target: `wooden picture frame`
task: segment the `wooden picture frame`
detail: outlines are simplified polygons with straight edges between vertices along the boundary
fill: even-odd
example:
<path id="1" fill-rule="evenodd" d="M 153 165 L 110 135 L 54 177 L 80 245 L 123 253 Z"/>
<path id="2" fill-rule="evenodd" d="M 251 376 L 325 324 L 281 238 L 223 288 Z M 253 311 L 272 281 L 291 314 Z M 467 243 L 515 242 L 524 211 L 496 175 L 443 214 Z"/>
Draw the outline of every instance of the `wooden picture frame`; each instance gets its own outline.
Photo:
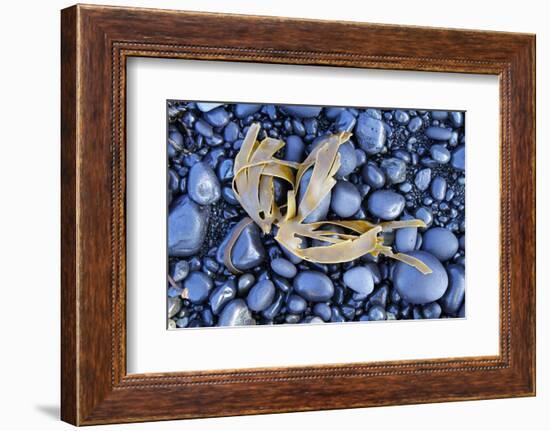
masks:
<path id="1" fill-rule="evenodd" d="M 62 236 L 61 417 L 66 422 L 81 425 L 361 407 L 535 395 L 535 35 L 264 17 L 79 5 L 62 10 L 61 44 L 62 170 Z M 469 73 L 498 75 L 500 82 L 501 215 L 500 224 L 500 354 L 496 356 L 237 370 L 144 374 L 126 374 L 125 265 L 125 63 L 132 56 L 268 63 L 341 66 L 361 68 Z"/>

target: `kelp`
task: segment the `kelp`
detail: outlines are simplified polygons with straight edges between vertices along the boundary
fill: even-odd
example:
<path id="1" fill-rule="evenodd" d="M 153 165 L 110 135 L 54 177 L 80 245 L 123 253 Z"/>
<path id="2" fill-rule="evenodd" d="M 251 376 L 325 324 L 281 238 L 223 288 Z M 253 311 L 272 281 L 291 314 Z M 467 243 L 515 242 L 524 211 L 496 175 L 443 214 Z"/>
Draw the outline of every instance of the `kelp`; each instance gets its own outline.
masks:
<path id="1" fill-rule="evenodd" d="M 297 256 L 307 261 L 325 264 L 348 262 L 368 254 L 375 256 L 381 254 L 403 262 L 414 267 L 424 274 L 431 273 L 431 269 L 420 260 L 403 253 L 394 253 L 391 247 L 384 244 L 384 233 L 395 229 L 411 227 L 426 227 L 425 223 L 418 219 L 386 222 L 374 224 L 365 220 L 331 220 L 308 223 L 303 222 L 317 207 L 337 183 L 334 177 L 340 166 L 339 147 L 351 137 L 350 133 L 344 132 L 327 136 L 319 142 L 302 163 L 290 162 L 276 158 L 275 154 L 285 146 L 284 141 L 267 137 L 261 141 L 256 140 L 261 127 L 254 122 L 250 127 L 234 162 L 233 190 L 237 199 L 249 216 L 242 224 L 246 225 L 253 220 L 265 234 L 270 233 L 275 225 L 277 229 L 275 238 L 282 246 Z M 273 180 L 278 177 L 288 183 L 289 187 L 286 204 L 279 206 L 275 201 Z M 232 272 L 238 272 L 231 262 L 231 252 L 232 246 L 242 229 L 234 229 L 224 254 L 225 263 Z M 297 202 L 301 178 L 311 168 L 312 173 L 302 198 Z M 304 238 L 322 241 L 325 245 L 301 248 Z"/>

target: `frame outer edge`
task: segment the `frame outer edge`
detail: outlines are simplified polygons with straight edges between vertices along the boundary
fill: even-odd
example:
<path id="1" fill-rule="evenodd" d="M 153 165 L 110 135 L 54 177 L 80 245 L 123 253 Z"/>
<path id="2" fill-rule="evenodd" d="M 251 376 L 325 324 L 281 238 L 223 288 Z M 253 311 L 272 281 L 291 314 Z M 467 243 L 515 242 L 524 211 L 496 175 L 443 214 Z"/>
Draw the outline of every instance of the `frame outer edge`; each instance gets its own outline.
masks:
<path id="1" fill-rule="evenodd" d="M 78 48 L 79 31 L 78 18 L 78 5 L 61 10 L 61 161 L 61 325 L 61 404 L 60 415 L 62 420 L 77 426 L 80 421 L 79 415 L 78 342 L 78 315 L 77 236 L 78 192 L 77 183 L 78 91 L 78 62 L 79 57 Z"/>

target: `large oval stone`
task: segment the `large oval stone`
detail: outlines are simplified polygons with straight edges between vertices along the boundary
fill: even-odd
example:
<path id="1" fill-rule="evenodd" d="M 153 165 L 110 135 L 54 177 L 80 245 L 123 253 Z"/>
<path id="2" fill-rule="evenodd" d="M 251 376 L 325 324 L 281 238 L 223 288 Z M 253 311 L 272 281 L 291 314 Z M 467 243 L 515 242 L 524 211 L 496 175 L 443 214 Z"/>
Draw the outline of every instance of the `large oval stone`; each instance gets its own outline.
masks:
<path id="1" fill-rule="evenodd" d="M 309 301 L 318 302 L 328 301 L 334 293 L 334 286 L 329 277 L 322 273 L 317 271 L 306 270 L 299 273 L 294 279 L 293 285 L 296 293 Z"/>
<path id="2" fill-rule="evenodd" d="M 260 230 L 256 224 L 250 223 L 244 228 L 235 242 L 231 252 L 231 260 L 234 266 L 239 270 L 244 272 L 255 268 L 263 262 L 266 257 L 266 253 L 260 237 Z M 224 263 L 223 257 L 225 252 L 225 248 L 233 232 L 234 228 L 228 232 L 217 251 L 216 259 L 220 264 Z"/>
<path id="3" fill-rule="evenodd" d="M 358 117 L 355 129 L 355 135 L 358 143 L 365 152 L 370 155 L 380 153 L 384 147 L 386 139 L 386 131 L 382 122 L 362 112 Z"/>
<path id="4" fill-rule="evenodd" d="M 234 299 L 226 305 L 223 309 L 221 313 L 218 321 L 217 326 L 234 326 L 255 325 L 256 322 L 246 304 L 244 300 L 239 298 L 240 299 Z"/>
<path id="5" fill-rule="evenodd" d="M 448 278 L 447 273 L 441 263 L 436 257 L 429 253 L 424 251 L 413 251 L 408 254 L 424 262 L 433 272 L 425 275 L 414 267 L 403 262 L 397 262 L 393 274 L 393 284 L 403 299 L 412 304 L 426 304 L 440 299 L 444 294 L 448 285 Z"/>
<path id="6" fill-rule="evenodd" d="M 182 257 L 194 255 L 199 251 L 205 238 L 209 217 L 209 212 L 208 207 L 201 207 L 194 202 L 186 195 L 182 195 L 173 202 L 170 209 L 168 217 L 168 252 L 170 256 L 175 256 Z"/>
<path id="7" fill-rule="evenodd" d="M 401 214 L 405 205 L 405 198 L 400 194 L 387 190 L 378 190 L 371 194 L 368 200 L 368 210 L 375 216 L 384 220 L 393 220 Z"/>
<path id="8" fill-rule="evenodd" d="M 188 177 L 188 191 L 189 195 L 194 201 L 200 205 L 209 205 L 214 203 L 220 199 L 221 195 L 221 190 L 219 181 L 213 169 L 205 163 L 201 162 L 197 162 L 191 168 Z"/>

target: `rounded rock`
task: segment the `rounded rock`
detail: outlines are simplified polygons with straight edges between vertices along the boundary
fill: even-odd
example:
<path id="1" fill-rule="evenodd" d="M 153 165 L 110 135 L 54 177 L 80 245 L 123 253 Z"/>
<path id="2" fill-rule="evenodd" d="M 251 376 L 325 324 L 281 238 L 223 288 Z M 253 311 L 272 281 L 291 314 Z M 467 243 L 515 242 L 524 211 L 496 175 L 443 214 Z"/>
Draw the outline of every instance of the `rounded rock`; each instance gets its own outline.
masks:
<path id="1" fill-rule="evenodd" d="M 203 117 L 209 124 L 215 127 L 223 127 L 227 125 L 230 119 L 228 112 L 222 107 L 218 107 L 205 113 Z"/>
<path id="2" fill-rule="evenodd" d="M 372 163 L 367 163 L 362 170 L 362 175 L 363 179 L 368 185 L 374 189 L 378 189 L 383 187 L 385 183 L 385 175 L 383 171 L 376 165 Z"/>
<path id="3" fill-rule="evenodd" d="M 384 220 L 395 220 L 402 212 L 405 205 L 405 198 L 400 194 L 387 190 L 378 190 L 371 194 L 368 200 L 368 210 L 375 216 Z"/>
<path id="4" fill-rule="evenodd" d="M 249 116 L 254 114 L 260 110 L 262 106 L 261 104 L 255 104 L 244 103 L 240 104 L 236 104 L 234 109 L 234 113 L 237 118 L 245 118 Z"/>
<path id="5" fill-rule="evenodd" d="M 237 293 L 237 289 L 235 281 L 230 279 L 224 283 L 213 290 L 210 296 L 209 300 L 211 309 L 213 314 L 218 315 L 225 305 L 230 301 L 236 297 Z"/>
<path id="6" fill-rule="evenodd" d="M 391 184 L 398 184 L 404 182 L 406 178 L 406 163 L 402 160 L 396 157 L 392 157 L 381 160 L 383 161 L 380 164 L 381 169 L 385 172 L 387 178 Z"/>
<path id="7" fill-rule="evenodd" d="M 458 250 L 459 245 L 458 240 L 454 234 L 450 230 L 439 227 L 434 227 L 427 230 L 423 235 L 423 240 L 421 249 L 430 253 L 442 261 L 446 261 L 452 258 Z"/>
<path id="8" fill-rule="evenodd" d="M 308 270 L 299 272 L 297 276 L 294 279 L 293 285 L 295 292 L 307 300 L 313 302 L 321 302 L 328 301 L 334 293 L 334 286 L 330 278 L 326 275 L 317 271 Z"/>
<path id="9" fill-rule="evenodd" d="M 374 289 L 374 283 L 373 276 L 369 268 L 362 266 L 356 266 L 346 271 L 343 276 L 343 280 L 345 285 L 353 291 L 363 295 L 369 295 Z"/>
<path id="10" fill-rule="evenodd" d="M 448 276 L 443 266 L 437 258 L 431 254 L 425 251 L 413 251 L 408 254 L 422 261 L 431 269 L 432 273 L 424 274 L 414 267 L 403 262 L 397 262 L 394 269 L 392 278 L 394 286 L 403 299 L 409 303 L 414 304 L 425 304 L 436 301 L 444 295 L 448 285 Z"/>
<path id="11" fill-rule="evenodd" d="M 307 303 L 302 297 L 298 295 L 293 294 L 291 295 L 290 295 L 287 301 L 287 307 L 289 312 L 293 314 L 299 314 L 303 313 L 306 309 L 307 307 Z"/>
<path id="12" fill-rule="evenodd" d="M 188 177 L 188 192 L 191 199 L 200 205 L 209 205 L 218 201 L 221 196 L 221 190 L 219 181 L 211 167 L 203 162 L 197 162 L 190 169 Z"/>
<path id="13" fill-rule="evenodd" d="M 449 279 L 449 286 L 443 297 L 441 298 L 439 302 L 446 314 L 456 316 L 464 300 L 465 294 L 465 274 L 464 267 L 460 265 L 452 264 L 447 267 L 447 272 Z"/>
<path id="14" fill-rule="evenodd" d="M 199 304 L 204 302 L 208 297 L 211 290 L 213 286 L 213 281 L 209 276 L 202 272 L 196 271 L 192 271 L 185 280 L 183 286 L 184 286 L 184 290 L 182 294 L 191 302 L 195 304 Z"/>
<path id="15" fill-rule="evenodd" d="M 293 105 L 282 105 L 281 108 L 287 115 L 289 115 L 300 118 L 312 118 L 316 117 L 321 113 L 322 107 L 309 106 Z"/>
<path id="16" fill-rule="evenodd" d="M 184 257 L 194 255 L 201 249 L 206 233 L 209 217 L 209 212 L 207 207 L 200 207 L 186 195 L 182 195 L 171 204 L 168 219 L 168 252 L 170 256 Z"/>
<path id="17" fill-rule="evenodd" d="M 318 205 L 304 220 L 305 223 L 311 223 L 326 219 L 330 207 L 331 201 L 331 194 L 330 190 L 327 194 Z M 298 195 L 298 202 L 300 202 L 305 194 L 308 185 L 312 175 L 313 169 L 309 168 L 302 177 L 300 181 Z"/>
<path id="18" fill-rule="evenodd" d="M 386 131 L 383 122 L 370 116 L 365 113 L 363 113 L 358 116 L 355 128 L 355 135 L 359 145 L 369 155 L 380 153 L 383 149 L 386 141 Z"/>
<path id="19" fill-rule="evenodd" d="M 336 177 L 339 178 L 345 177 L 352 173 L 356 169 L 357 165 L 357 157 L 352 143 L 348 141 L 340 146 L 339 150 L 340 158 L 340 167 L 336 173 Z"/>
<path id="20" fill-rule="evenodd" d="M 400 252 L 407 253 L 414 250 L 417 240 L 417 227 L 408 227 L 395 230 L 395 238 L 394 242 L 396 251 Z M 408 217 L 403 219 L 412 219 Z"/>
<path id="21" fill-rule="evenodd" d="M 259 312 L 265 310 L 273 302 L 275 295 L 275 286 L 271 280 L 264 279 L 255 284 L 250 290 L 247 296 L 247 303 L 249 308 L 254 311 Z"/>
<path id="22" fill-rule="evenodd" d="M 431 194 L 433 198 L 439 201 L 443 200 L 445 197 L 446 192 L 447 188 L 447 184 L 444 178 L 437 176 L 432 180 L 430 190 Z"/>
<path id="23" fill-rule="evenodd" d="M 234 299 L 226 305 L 223 309 L 221 313 L 218 321 L 217 326 L 234 326 L 255 325 L 256 323 L 251 313 L 243 299 Z"/>
<path id="24" fill-rule="evenodd" d="M 454 151 L 452 155 L 451 164 L 455 169 L 464 171 L 465 169 L 465 148 L 464 146 L 460 146 Z"/>
<path id="25" fill-rule="evenodd" d="M 430 168 L 426 168 L 420 170 L 416 173 L 414 181 L 417 188 L 421 191 L 425 191 L 429 187 L 431 180 L 431 172 L 432 172 Z"/>
<path id="26" fill-rule="evenodd" d="M 410 132 L 414 133 L 418 131 L 422 126 L 423 123 L 421 118 L 419 117 L 413 117 L 409 122 L 407 127 Z"/>
<path id="27" fill-rule="evenodd" d="M 287 138 L 285 147 L 284 148 L 284 160 L 301 163 L 304 157 L 305 145 L 300 137 L 296 135 L 292 135 Z"/>
<path id="28" fill-rule="evenodd" d="M 339 217 L 346 218 L 350 217 L 356 213 L 360 208 L 362 199 L 360 194 L 355 185 L 347 181 L 338 181 L 333 190 L 330 206 L 331 208 Z"/>
<path id="29" fill-rule="evenodd" d="M 369 310 L 367 316 L 368 314 L 368 320 L 371 321 L 377 321 L 386 320 L 386 313 L 385 308 L 379 305 L 373 305 Z"/>
<path id="30" fill-rule="evenodd" d="M 441 145 L 435 144 L 437 145 L 432 145 L 430 149 L 430 154 L 432 158 L 432 159 L 441 164 L 445 164 L 448 163 L 451 158 L 451 155 L 448 149 Z"/>
<path id="31" fill-rule="evenodd" d="M 283 277 L 288 278 L 292 278 L 296 275 L 297 271 L 296 267 L 293 263 L 286 259 L 282 258 L 277 258 L 271 261 L 271 267 L 274 272 Z"/>
<path id="32" fill-rule="evenodd" d="M 427 128 L 425 132 L 427 137 L 432 138 L 430 139 L 436 140 L 445 141 L 450 139 L 452 135 L 452 129 L 435 126 L 432 126 Z"/>

